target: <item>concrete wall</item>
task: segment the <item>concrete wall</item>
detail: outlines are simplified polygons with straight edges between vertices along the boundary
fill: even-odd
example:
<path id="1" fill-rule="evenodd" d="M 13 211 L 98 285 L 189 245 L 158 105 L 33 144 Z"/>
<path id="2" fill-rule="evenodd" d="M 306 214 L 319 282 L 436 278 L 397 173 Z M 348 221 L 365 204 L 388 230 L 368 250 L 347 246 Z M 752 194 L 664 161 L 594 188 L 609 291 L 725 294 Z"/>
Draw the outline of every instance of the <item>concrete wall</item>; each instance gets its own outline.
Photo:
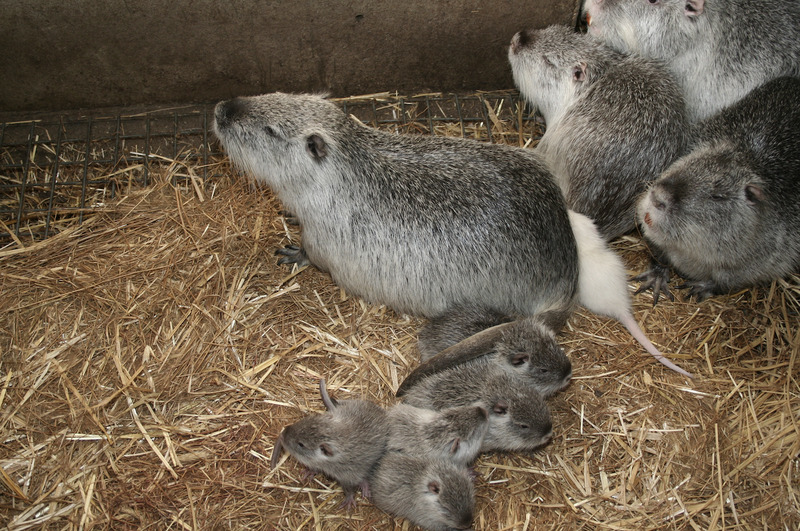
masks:
<path id="1" fill-rule="evenodd" d="M 277 90 L 294 91 L 328 90 L 334 97 L 385 91 L 444 91 L 509 88 L 513 86 L 506 57 L 506 46 L 514 32 L 527 27 L 539 27 L 554 23 L 574 24 L 578 0 L 363 0 L 341 1 L 327 0 L 269 1 L 247 0 L 77 0 L 45 1 L 3 0 L 0 21 L 0 111 L 51 110 L 175 102 L 207 102 L 232 96 Z"/>

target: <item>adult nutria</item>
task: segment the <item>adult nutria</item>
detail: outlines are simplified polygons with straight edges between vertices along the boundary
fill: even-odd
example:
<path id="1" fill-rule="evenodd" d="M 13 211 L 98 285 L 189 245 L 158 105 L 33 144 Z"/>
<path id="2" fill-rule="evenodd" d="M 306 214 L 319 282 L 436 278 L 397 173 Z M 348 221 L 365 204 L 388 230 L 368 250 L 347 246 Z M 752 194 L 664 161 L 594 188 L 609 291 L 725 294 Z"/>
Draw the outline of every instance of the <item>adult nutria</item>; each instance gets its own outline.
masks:
<path id="1" fill-rule="evenodd" d="M 669 264 L 690 280 L 687 285 L 698 299 L 771 281 L 800 270 L 800 79 L 785 77 L 774 80 L 759 88 L 737 103 L 704 122 L 698 128 L 694 148 L 665 171 L 639 203 L 638 214 L 643 233 L 658 257 L 667 261 L 641 276 L 644 282 L 642 289 L 653 287 L 655 298 L 661 292 L 668 294 Z"/>
<path id="2" fill-rule="evenodd" d="M 561 193 L 542 159 L 530 150 L 449 137 L 397 135 L 367 127 L 346 116 L 335 104 L 319 96 L 276 93 L 247 98 L 239 98 L 218 104 L 215 111 L 215 130 L 233 161 L 261 182 L 267 183 L 302 226 L 302 247 L 295 256 L 329 272 L 336 283 L 351 293 L 406 313 L 434 318 L 456 304 L 479 302 L 483 306 L 514 314 L 553 314 L 552 326 L 559 330 L 570 313 L 577 286 L 577 251 Z"/>
<path id="3" fill-rule="evenodd" d="M 585 0 L 583 6 L 588 25 L 588 33 L 620 51 L 664 62 L 682 88 L 691 121 L 701 120 L 738 101 L 754 89 L 779 76 L 800 76 L 800 2 L 793 0 Z"/>
<path id="4" fill-rule="evenodd" d="M 564 26 L 551 26 L 544 29 L 519 32 L 512 39 L 508 54 L 515 82 L 525 100 L 540 111 L 546 122 L 546 131 L 534 150 L 544 156 L 562 188 L 569 208 L 592 219 L 603 236 L 608 240 L 634 230 L 636 200 L 665 168 L 683 153 L 687 139 L 688 124 L 681 90 L 668 71 L 658 62 L 620 53 L 589 37 Z"/>

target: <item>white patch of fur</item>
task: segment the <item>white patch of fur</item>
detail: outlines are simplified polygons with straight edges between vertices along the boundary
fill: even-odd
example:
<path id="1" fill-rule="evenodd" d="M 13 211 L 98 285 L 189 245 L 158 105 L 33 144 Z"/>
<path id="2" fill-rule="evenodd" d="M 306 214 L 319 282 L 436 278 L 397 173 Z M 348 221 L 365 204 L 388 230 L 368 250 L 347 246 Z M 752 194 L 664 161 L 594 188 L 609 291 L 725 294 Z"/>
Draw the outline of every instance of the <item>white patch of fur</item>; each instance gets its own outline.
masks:
<path id="1" fill-rule="evenodd" d="M 568 213 L 577 244 L 579 261 L 579 302 L 593 312 L 620 320 L 630 314 L 630 297 L 627 284 L 627 275 L 621 258 L 609 248 L 590 218 L 570 210 Z"/>

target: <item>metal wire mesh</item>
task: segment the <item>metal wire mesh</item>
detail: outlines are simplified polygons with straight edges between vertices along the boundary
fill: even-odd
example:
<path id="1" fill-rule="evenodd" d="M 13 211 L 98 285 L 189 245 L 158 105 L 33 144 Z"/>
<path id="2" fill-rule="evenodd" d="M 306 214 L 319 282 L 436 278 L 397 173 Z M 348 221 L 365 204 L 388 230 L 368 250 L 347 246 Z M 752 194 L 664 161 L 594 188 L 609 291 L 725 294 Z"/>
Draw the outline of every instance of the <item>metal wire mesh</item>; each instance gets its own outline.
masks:
<path id="1" fill-rule="evenodd" d="M 119 113 L 111 116 L 59 117 L 51 119 L 28 120 L 0 123 L 0 244 L 15 239 L 42 239 L 76 223 L 130 189 L 148 185 L 152 171 L 176 163 L 191 169 L 195 176 L 205 181 L 216 176 L 209 168 L 209 159 L 222 155 L 220 147 L 210 130 L 213 118 L 213 105 L 152 110 L 134 114 Z M 515 91 L 466 95 L 436 94 L 407 97 L 384 95 L 338 100 L 344 111 L 373 126 L 398 132 L 470 137 L 478 140 L 522 145 L 526 140 L 537 135 L 538 126 L 532 115 L 523 112 L 521 103 Z"/>

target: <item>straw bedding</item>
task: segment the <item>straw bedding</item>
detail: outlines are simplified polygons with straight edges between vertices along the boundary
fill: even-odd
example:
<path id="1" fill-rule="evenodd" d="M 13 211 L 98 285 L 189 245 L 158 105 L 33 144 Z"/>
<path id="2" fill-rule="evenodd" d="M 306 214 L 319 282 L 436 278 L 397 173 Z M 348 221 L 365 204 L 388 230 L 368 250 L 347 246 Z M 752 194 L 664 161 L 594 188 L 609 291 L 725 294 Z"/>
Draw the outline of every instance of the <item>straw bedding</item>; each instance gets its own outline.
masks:
<path id="1" fill-rule="evenodd" d="M 414 334 L 421 321 L 347 295 L 313 267 L 299 271 L 276 265 L 275 250 L 300 238 L 296 228 L 286 224 L 270 190 L 254 188 L 221 157 L 211 162 L 216 177 L 201 185 L 174 179 L 182 164 L 167 166 L 148 188 L 137 190 L 43 242 L 19 241 L 0 251 L 0 520 L 12 530 L 106 527 L 125 529 L 408 529 L 407 522 L 387 516 L 362 499 L 351 514 L 340 508 L 341 489 L 325 477 L 304 478 L 302 466 L 285 455 L 278 469 L 268 469 L 272 446 L 282 427 L 323 408 L 316 386 L 323 375 L 334 398 L 364 397 L 388 406 L 400 381 L 418 364 Z M 528 455 L 484 454 L 477 464 L 475 529 L 607 528 L 612 529 L 796 529 L 800 524 L 800 387 L 797 376 L 800 346 L 800 279 L 795 278 L 703 302 L 663 301 L 654 309 L 649 294 L 634 297 L 634 315 L 654 342 L 698 379 L 691 382 L 654 362 L 618 323 L 578 310 L 559 339 L 573 362 L 574 382 L 551 400 L 555 434 L 552 443 Z M 615 241 L 632 274 L 646 268 L 647 253 L 636 234 Z M 529 143 L 512 123 L 494 122 L 509 143 Z"/>

